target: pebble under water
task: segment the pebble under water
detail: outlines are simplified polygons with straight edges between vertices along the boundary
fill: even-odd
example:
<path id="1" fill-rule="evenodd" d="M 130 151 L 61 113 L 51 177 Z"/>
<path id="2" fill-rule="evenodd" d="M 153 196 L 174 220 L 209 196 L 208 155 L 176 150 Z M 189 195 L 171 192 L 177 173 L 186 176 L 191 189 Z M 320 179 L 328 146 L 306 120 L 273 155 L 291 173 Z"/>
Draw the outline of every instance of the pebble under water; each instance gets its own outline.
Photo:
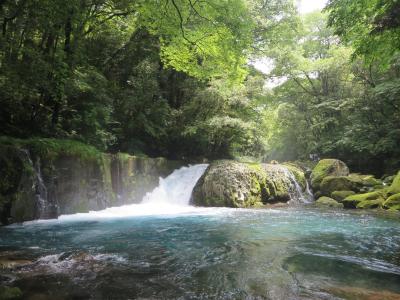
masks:
<path id="1" fill-rule="evenodd" d="M 174 215 L 142 216 L 94 220 L 84 219 L 42 221 L 0 228 L 0 281 L 2 285 L 17 286 L 23 291 L 25 299 L 400 299 L 400 215 L 379 215 L 362 211 L 322 210 L 298 207 L 279 210 L 253 210 L 218 208 L 201 209 Z"/>

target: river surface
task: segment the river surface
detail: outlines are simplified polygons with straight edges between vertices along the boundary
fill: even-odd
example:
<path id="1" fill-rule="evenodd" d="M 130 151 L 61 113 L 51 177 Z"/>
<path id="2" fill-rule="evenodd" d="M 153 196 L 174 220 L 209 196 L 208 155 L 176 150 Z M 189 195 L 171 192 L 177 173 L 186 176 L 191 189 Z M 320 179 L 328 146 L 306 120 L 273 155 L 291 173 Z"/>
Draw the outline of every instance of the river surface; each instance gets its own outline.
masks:
<path id="1" fill-rule="evenodd" d="M 109 209 L 102 212 L 64 216 L 58 220 L 38 221 L 0 228 L 0 284 L 20 287 L 26 299 L 241 299 L 400 299 L 400 218 L 398 214 L 384 214 L 365 211 L 322 210 L 307 206 L 282 209 L 257 209 L 195 208 L 187 205 L 188 197 L 178 198 L 186 192 L 177 187 L 175 195 L 168 187 L 172 185 L 168 181 L 160 183 L 159 191 L 153 191 L 140 205 Z M 165 191 L 179 202 L 158 201 L 166 198 Z M 200 166 L 192 180 L 196 182 L 202 171 Z M 181 182 L 182 186 L 191 191 L 193 184 Z M 173 180 L 175 188 L 179 177 Z"/>

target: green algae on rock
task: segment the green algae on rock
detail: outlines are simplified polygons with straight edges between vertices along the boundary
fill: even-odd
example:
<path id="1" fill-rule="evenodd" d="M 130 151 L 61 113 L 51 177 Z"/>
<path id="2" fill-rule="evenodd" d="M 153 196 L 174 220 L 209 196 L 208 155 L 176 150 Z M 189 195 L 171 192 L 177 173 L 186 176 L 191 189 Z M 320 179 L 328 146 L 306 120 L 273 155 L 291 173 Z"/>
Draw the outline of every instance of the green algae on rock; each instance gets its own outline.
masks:
<path id="1" fill-rule="evenodd" d="M 360 187 L 361 187 L 359 182 L 358 181 L 354 181 L 352 177 L 348 176 L 326 176 L 322 181 L 320 185 L 320 190 L 322 194 L 327 196 L 331 195 L 334 191 L 359 191 Z"/>
<path id="2" fill-rule="evenodd" d="M 316 205 L 320 207 L 329 207 L 338 208 L 342 208 L 344 207 L 342 203 L 340 203 L 333 199 L 325 196 L 321 196 L 316 202 Z"/>
<path id="3" fill-rule="evenodd" d="M 395 194 L 386 199 L 386 200 L 383 204 L 384 207 L 391 210 L 400 210 L 400 193 L 396 193 L 398 194 Z"/>
<path id="4" fill-rule="evenodd" d="M 341 201 L 345 199 L 347 197 L 355 194 L 355 192 L 353 191 L 349 191 L 343 190 L 345 191 L 334 191 L 331 193 L 331 197 L 335 200 L 340 202 Z"/>
<path id="5" fill-rule="evenodd" d="M 299 189 L 304 190 L 307 184 L 305 180 L 305 176 L 301 169 L 293 166 L 289 167 L 284 165 L 274 164 L 243 163 L 229 160 L 220 160 L 210 164 L 206 171 L 197 183 L 193 191 L 191 203 L 198 206 L 209 206 L 246 207 L 259 206 L 264 204 L 282 202 L 287 202 L 292 198 L 291 194 L 294 192 L 296 183 Z M 297 181 L 297 178 L 305 181 L 302 183 Z"/>
<path id="6" fill-rule="evenodd" d="M 349 169 L 345 163 L 339 160 L 335 159 L 324 159 L 320 160 L 313 170 L 311 174 L 311 182 L 312 188 L 316 191 L 320 189 L 320 185 L 323 179 L 328 176 L 345 176 L 349 175 Z"/>
<path id="7" fill-rule="evenodd" d="M 371 192 L 360 194 L 352 195 L 345 198 L 342 202 L 343 203 L 345 208 L 357 208 L 357 207 L 361 202 L 373 200 L 378 200 L 382 202 L 382 204 L 385 198 L 386 198 L 387 194 L 386 190 L 379 190 Z M 362 206 L 369 206 L 366 204 L 362 204 Z"/>
<path id="8" fill-rule="evenodd" d="M 395 194 L 400 193 L 400 171 L 399 171 L 396 176 L 395 176 L 391 185 L 388 191 L 389 194 Z"/>

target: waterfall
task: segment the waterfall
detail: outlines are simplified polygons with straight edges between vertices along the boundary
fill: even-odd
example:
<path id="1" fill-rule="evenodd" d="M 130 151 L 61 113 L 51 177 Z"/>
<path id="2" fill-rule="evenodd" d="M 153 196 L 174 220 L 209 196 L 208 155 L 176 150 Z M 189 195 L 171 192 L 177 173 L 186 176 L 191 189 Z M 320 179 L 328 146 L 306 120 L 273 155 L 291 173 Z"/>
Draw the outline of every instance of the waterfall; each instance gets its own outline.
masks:
<path id="1" fill-rule="evenodd" d="M 313 194 L 311 190 L 307 179 L 306 182 L 306 186 L 303 192 L 303 189 L 298 182 L 295 177 L 293 173 L 287 167 L 283 166 L 282 165 L 282 170 L 287 179 L 290 181 L 291 185 L 289 188 L 290 203 L 294 204 L 305 203 L 309 203 L 313 202 Z"/>
<path id="2" fill-rule="evenodd" d="M 57 215 L 57 206 L 48 199 L 48 191 L 43 179 L 41 171 L 41 167 L 40 158 L 37 158 L 34 164 L 31 158 L 29 151 L 25 149 L 21 149 L 21 153 L 24 157 L 22 159 L 28 163 L 31 168 L 33 173 L 31 177 L 32 183 L 32 190 L 34 191 L 35 203 L 35 213 L 37 219 L 47 219 L 52 218 Z"/>
<path id="3" fill-rule="evenodd" d="M 175 215 L 183 213 L 187 213 L 198 212 L 204 210 L 189 205 L 190 198 L 193 188 L 208 166 L 207 164 L 192 165 L 194 166 L 183 167 L 174 171 L 174 172 L 164 179 L 160 177 L 159 186 L 155 188 L 152 192 L 146 194 L 143 198 L 141 203 L 108 208 L 101 211 L 92 211 L 88 213 L 80 213 L 72 215 L 64 215 L 59 217 L 59 220 L 83 220 L 109 218 L 119 218 L 135 216 L 170 215 Z"/>
<path id="4" fill-rule="evenodd" d="M 142 204 L 159 204 L 184 205 L 189 205 L 189 203 L 192 191 L 199 178 L 201 177 L 208 165 L 206 164 L 200 164 L 192 166 L 183 167 L 175 171 L 165 179 L 161 178 L 160 177 L 159 186 L 149 193 L 145 195 L 142 201 Z"/>

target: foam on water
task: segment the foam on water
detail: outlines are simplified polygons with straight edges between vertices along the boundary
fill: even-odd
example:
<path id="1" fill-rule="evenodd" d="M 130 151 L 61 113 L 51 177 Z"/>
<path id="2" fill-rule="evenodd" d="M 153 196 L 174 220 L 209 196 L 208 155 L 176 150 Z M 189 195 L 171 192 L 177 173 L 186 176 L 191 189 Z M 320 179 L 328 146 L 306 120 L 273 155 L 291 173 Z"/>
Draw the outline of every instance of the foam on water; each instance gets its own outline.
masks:
<path id="1" fill-rule="evenodd" d="M 57 221 L 77 221 L 105 219 L 124 218 L 138 216 L 169 216 L 187 214 L 217 214 L 227 209 L 215 209 L 194 207 L 189 204 L 192 191 L 196 183 L 203 174 L 208 166 L 207 164 L 192 165 L 194 166 L 183 167 L 174 171 L 173 173 L 164 179 L 160 178 L 158 186 L 151 192 L 146 194 L 140 204 L 134 204 L 108 208 L 100 211 L 92 211 L 88 213 L 79 213 L 71 215 L 61 215 Z M 54 222 L 54 220 L 39 220 L 32 223 Z"/>

